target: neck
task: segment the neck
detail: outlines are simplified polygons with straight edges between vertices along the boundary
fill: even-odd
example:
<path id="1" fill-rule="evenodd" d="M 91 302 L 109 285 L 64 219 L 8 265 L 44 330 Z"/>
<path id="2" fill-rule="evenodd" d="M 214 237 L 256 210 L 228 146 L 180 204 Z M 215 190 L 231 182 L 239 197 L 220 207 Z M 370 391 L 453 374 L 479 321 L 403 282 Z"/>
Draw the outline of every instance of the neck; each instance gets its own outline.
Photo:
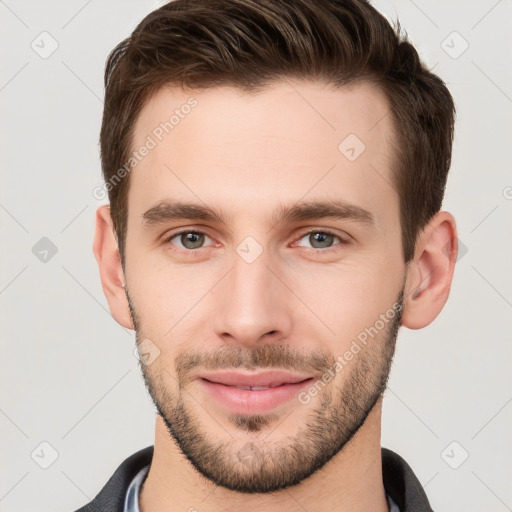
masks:
<path id="1" fill-rule="evenodd" d="M 243 494 L 217 486 L 202 476 L 184 456 L 170 435 L 161 417 L 157 415 L 155 434 L 154 453 L 149 473 L 140 491 L 139 504 L 141 512 L 174 512 L 186 510 L 216 512 L 228 510 L 242 510 L 262 509 L 268 512 L 289 512 L 301 509 L 311 512 L 334 510 L 341 512 L 361 512 L 371 510 L 377 512 L 387 512 L 388 508 L 382 477 L 380 434 L 382 397 L 374 407 L 364 424 L 348 444 L 322 468 L 299 484 L 270 494 Z"/>

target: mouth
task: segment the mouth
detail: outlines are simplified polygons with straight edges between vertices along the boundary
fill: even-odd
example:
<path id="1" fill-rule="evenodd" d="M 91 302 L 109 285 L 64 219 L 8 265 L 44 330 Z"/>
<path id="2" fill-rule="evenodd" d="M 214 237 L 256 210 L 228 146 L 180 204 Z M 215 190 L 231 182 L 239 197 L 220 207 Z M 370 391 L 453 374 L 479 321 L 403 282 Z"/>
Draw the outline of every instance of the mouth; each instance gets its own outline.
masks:
<path id="1" fill-rule="evenodd" d="M 230 387 L 234 387 L 237 389 L 249 390 L 253 391 L 257 391 L 266 389 L 270 389 L 276 387 L 282 386 L 285 383 L 280 383 L 280 384 L 272 386 L 232 386 Z"/>
<path id="2" fill-rule="evenodd" d="M 309 375 L 279 371 L 270 371 L 254 373 L 244 373 L 232 371 L 225 371 L 221 372 L 200 373 L 199 377 L 210 382 L 235 387 L 239 389 L 251 389 L 253 390 L 273 388 L 288 384 L 294 384 L 302 382 L 313 377 Z"/>
<path id="3" fill-rule="evenodd" d="M 239 372 L 218 372 L 214 373 L 204 373 L 197 379 L 208 395 L 224 408 L 239 414 L 260 414 L 273 409 L 289 401 L 313 381 L 313 377 L 309 375 L 293 374 L 286 372 L 266 372 L 255 374 L 243 374 Z"/>

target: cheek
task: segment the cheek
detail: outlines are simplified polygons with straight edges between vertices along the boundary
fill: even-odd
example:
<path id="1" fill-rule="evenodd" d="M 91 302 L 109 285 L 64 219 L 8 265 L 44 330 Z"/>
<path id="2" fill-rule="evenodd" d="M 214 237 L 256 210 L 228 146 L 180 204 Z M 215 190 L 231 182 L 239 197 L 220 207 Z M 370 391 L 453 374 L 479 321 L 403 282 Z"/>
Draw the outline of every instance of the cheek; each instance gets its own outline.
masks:
<path id="1" fill-rule="evenodd" d="M 155 340 L 166 360 L 173 355 L 185 350 L 190 350 L 193 344 L 191 340 L 204 338 L 206 333 L 201 332 L 205 325 L 209 325 L 216 312 L 207 294 L 219 279 L 216 271 L 203 265 L 199 271 L 199 266 L 192 265 L 177 267 L 154 261 L 149 257 L 139 262 L 132 260 L 132 267 L 138 271 L 131 273 L 130 286 L 130 293 L 139 318 L 143 337 Z"/>
<path id="2" fill-rule="evenodd" d="M 159 314 L 163 312 L 169 313 L 173 311 L 197 289 L 197 283 L 189 281 L 194 272 L 193 265 L 185 267 L 174 264 L 166 255 L 163 247 L 157 247 L 153 249 L 138 248 L 134 242 L 133 248 L 126 260 L 127 274 L 131 290 L 138 301 L 138 307 L 150 314 Z"/>
<path id="3" fill-rule="evenodd" d="M 297 307 L 295 319 L 300 325 L 299 330 L 311 329 L 313 338 L 333 339 L 333 352 L 341 352 L 361 332 L 366 328 L 374 325 L 377 319 L 393 306 L 400 290 L 400 273 L 395 261 L 395 269 L 382 264 L 377 264 L 355 267 L 357 266 L 331 267 L 322 269 L 318 267 L 314 272 L 302 272 L 294 278 L 294 293 L 303 300 Z"/>

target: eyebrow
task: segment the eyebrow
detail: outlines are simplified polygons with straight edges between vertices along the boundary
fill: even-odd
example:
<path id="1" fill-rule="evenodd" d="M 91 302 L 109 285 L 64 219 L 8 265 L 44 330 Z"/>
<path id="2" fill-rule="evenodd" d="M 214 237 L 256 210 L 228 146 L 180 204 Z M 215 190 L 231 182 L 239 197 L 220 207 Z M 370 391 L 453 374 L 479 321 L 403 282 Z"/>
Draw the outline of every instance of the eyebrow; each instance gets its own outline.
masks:
<path id="1" fill-rule="evenodd" d="M 270 217 L 270 223 L 273 225 L 285 222 L 293 222 L 329 218 L 340 220 L 346 219 L 373 226 L 375 220 L 372 214 L 362 207 L 339 200 L 326 200 L 324 201 L 310 201 L 278 206 Z M 143 226 L 157 225 L 176 220 L 198 220 L 223 224 L 227 224 L 222 214 L 205 205 L 164 200 L 149 209 L 141 215 Z"/>

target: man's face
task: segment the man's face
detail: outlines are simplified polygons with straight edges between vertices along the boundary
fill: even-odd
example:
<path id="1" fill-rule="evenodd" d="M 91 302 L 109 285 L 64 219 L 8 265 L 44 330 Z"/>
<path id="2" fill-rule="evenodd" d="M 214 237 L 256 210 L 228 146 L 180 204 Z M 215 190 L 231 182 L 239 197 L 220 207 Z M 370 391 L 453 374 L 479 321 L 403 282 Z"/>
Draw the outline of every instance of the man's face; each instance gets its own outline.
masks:
<path id="1" fill-rule="evenodd" d="M 393 137 L 387 102 L 381 91 L 366 83 L 334 90 L 317 83 L 283 81 L 251 96 L 225 86 L 191 94 L 175 89 L 162 89 L 145 107 L 135 125 L 133 149 L 154 145 L 130 174 L 129 209 L 126 248 L 126 290 L 139 344 L 150 354 L 149 365 L 141 364 L 148 390 L 173 439 L 195 468 L 218 485 L 243 492 L 268 492 L 299 483 L 333 458 L 365 422 L 384 389 L 394 349 L 404 289 L 405 269 L 402 255 L 398 197 L 392 185 Z M 304 382 L 270 390 L 242 390 L 205 380 L 226 369 L 244 376 L 273 370 L 286 371 Z M 177 209 L 154 209 L 165 202 L 191 204 L 214 211 L 218 218 L 163 215 Z M 345 214 L 335 217 L 322 213 L 315 218 L 302 203 L 346 203 Z M 158 127 L 178 109 L 178 114 L 167 134 Z M 198 103 L 192 108 L 183 108 L 192 95 Z M 282 215 L 293 208 L 295 215 Z"/>

